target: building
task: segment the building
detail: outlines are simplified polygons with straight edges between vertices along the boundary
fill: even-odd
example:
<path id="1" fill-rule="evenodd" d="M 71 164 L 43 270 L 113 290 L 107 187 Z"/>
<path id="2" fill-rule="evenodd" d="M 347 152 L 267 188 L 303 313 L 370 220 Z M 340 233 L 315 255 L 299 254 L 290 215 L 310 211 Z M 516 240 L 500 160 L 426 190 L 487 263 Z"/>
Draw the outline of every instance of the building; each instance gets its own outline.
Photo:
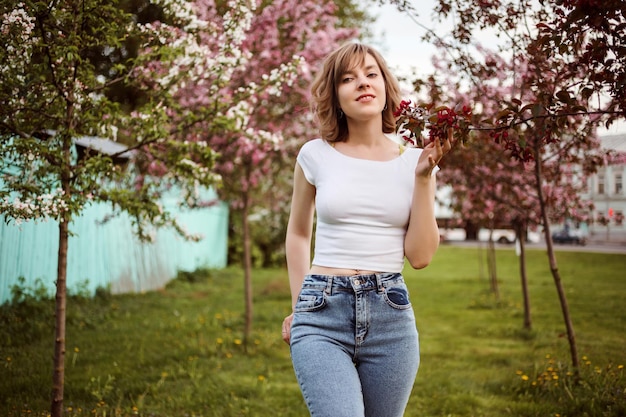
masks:
<path id="1" fill-rule="evenodd" d="M 621 158 L 616 162 L 611 162 L 599 168 L 597 173 L 587 178 L 586 191 L 580 197 L 593 202 L 594 210 L 590 215 L 591 220 L 587 226 L 589 239 L 607 241 L 626 241 L 626 222 L 624 218 L 626 214 L 626 190 L 623 183 L 626 178 L 626 158 Z M 626 133 L 600 137 L 601 145 L 604 149 L 611 149 L 626 156 Z"/>

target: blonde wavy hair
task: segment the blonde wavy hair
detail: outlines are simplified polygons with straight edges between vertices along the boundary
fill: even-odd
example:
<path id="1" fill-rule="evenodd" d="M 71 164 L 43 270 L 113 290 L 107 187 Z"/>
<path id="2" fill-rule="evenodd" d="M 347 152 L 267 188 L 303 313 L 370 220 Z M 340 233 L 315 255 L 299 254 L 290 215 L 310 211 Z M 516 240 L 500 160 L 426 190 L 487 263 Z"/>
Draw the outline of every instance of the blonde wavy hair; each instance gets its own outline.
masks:
<path id="1" fill-rule="evenodd" d="M 311 87 L 312 100 L 311 108 L 319 126 L 321 137 L 330 142 L 339 142 L 347 140 L 348 132 L 346 117 L 340 117 L 341 112 L 337 92 L 338 86 L 343 75 L 350 70 L 362 64 L 368 54 L 374 58 L 380 69 L 385 82 L 386 104 L 382 114 L 382 129 L 384 133 L 391 133 L 395 131 L 395 121 L 394 112 L 398 107 L 401 101 L 400 87 L 397 80 L 391 73 L 383 57 L 373 48 L 367 45 L 351 42 L 335 50 L 327 56 L 320 71 L 316 75 Z"/>

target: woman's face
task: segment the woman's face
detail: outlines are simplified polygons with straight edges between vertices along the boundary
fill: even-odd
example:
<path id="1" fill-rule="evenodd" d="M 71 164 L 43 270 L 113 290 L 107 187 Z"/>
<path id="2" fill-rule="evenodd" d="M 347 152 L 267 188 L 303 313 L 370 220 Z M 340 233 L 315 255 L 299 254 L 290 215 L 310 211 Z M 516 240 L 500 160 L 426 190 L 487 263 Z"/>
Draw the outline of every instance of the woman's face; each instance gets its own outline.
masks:
<path id="1" fill-rule="evenodd" d="M 337 91 L 340 107 L 347 118 L 358 120 L 366 120 L 375 117 L 380 117 L 386 103 L 385 81 L 381 71 L 376 61 L 372 55 L 367 54 L 363 62 L 350 69 L 341 76 L 338 86 Z"/>

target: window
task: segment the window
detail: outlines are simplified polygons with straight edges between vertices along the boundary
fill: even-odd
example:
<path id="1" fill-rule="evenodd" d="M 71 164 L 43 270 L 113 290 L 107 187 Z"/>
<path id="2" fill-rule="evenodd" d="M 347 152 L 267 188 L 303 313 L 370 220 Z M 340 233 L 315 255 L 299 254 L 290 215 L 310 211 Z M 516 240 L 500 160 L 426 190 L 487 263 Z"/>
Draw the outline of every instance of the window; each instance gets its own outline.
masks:
<path id="1" fill-rule="evenodd" d="M 605 192 L 604 188 L 605 186 L 605 181 L 604 174 L 598 174 L 598 194 L 604 194 Z"/>
<path id="2" fill-rule="evenodd" d="M 615 194 L 617 195 L 621 195 L 623 191 L 622 174 L 616 174 L 615 177 Z"/>

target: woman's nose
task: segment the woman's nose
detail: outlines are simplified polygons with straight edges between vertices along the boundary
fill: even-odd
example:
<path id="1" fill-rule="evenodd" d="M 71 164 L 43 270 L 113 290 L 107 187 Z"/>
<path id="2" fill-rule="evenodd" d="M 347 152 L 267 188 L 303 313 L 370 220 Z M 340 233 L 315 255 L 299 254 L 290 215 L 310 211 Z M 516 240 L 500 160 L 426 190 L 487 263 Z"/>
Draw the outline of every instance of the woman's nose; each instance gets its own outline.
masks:
<path id="1" fill-rule="evenodd" d="M 364 88 L 368 86 L 369 86 L 369 81 L 367 77 L 363 76 L 360 76 L 358 80 L 359 82 L 358 87 L 360 88 Z"/>

